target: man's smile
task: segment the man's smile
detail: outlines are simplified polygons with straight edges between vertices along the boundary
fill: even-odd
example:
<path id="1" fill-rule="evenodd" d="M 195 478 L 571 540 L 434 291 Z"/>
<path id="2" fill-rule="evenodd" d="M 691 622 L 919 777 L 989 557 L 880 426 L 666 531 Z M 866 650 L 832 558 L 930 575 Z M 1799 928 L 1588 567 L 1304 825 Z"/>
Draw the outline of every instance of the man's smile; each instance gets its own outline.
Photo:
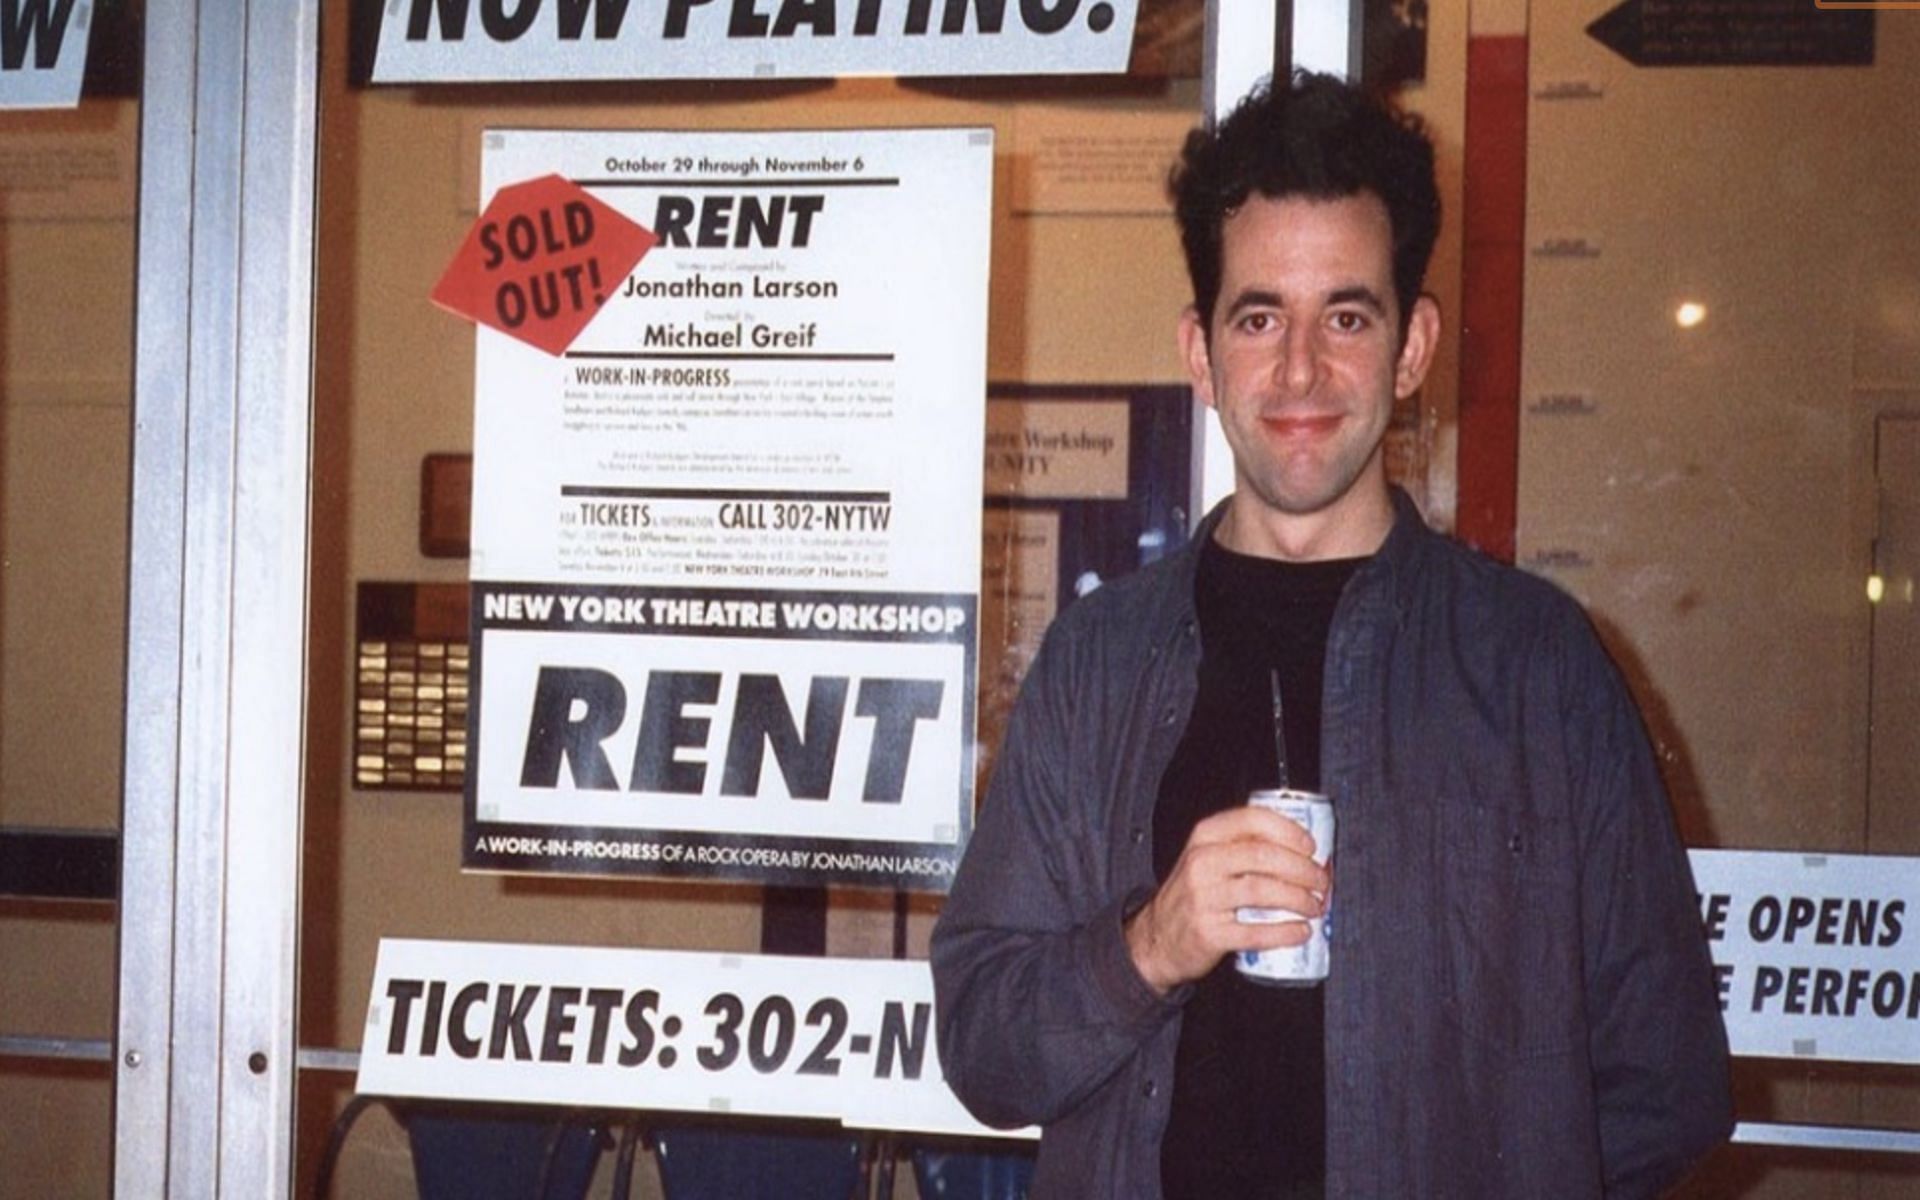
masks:
<path id="1" fill-rule="evenodd" d="M 1259 418 L 1260 423 L 1270 434 L 1282 439 L 1313 439 L 1329 436 L 1338 430 L 1344 418 L 1342 414 L 1304 414 L 1285 413 L 1270 415 L 1264 415 Z"/>

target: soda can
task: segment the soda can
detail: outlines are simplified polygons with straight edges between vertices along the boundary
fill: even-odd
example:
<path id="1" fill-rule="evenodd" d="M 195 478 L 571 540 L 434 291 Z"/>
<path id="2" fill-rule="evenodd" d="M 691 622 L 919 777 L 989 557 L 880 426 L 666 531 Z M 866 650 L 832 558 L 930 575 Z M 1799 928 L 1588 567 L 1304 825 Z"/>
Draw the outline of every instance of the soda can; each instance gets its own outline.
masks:
<path id="1" fill-rule="evenodd" d="M 1264 984 L 1305 987 L 1317 985 L 1327 977 L 1330 963 L 1330 910 L 1325 916 L 1308 919 L 1309 940 L 1299 946 L 1261 951 L 1241 951 L 1235 957 L 1235 967 L 1245 977 Z M 1252 792 L 1247 802 L 1281 814 L 1305 828 L 1315 841 L 1314 860 L 1323 866 L 1330 860 L 1334 846 L 1335 818 L 1332 803 L 1327 795 L 1291 789 L 1265 789 Z M 1242 907 L 1235 914 L 1240 923 L 1276 923 L 1304 919 L 1290 910 Z"/>

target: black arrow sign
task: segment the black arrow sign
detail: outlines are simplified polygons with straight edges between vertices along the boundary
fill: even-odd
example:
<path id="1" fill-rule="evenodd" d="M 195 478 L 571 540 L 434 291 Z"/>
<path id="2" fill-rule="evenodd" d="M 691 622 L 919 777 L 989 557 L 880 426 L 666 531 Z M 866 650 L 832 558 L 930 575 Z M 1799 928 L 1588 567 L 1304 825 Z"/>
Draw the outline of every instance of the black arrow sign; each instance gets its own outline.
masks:
<path id="1" fill-rule="evenodd" d="M 1816 9 L 1810 0 L 1625 0 L 1588 26 L 1585 32 L 1634 65 L 1644 67 L 1765 66 L 1861 66 L 1873 64 L 1875 27 L 1873 11 Z"/>

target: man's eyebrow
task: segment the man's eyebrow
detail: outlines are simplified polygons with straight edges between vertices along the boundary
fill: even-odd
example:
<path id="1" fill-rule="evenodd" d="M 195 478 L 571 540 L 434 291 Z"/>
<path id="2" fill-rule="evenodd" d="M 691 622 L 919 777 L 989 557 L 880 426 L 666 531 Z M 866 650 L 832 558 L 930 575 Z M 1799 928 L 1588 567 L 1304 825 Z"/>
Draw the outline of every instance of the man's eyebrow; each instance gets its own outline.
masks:
<path id="1" fill-rule="evenodd" d="M 1352 303 L 1357 303 L 1371 310 L 1377 314 L 1384 315 L 1386 310 L 1383 298 L 1370 287 L 1363 285 L 1354 285 L 1338 289 L 1329 294 L 1326 302 L 1329 307 Z"/>
<path id="2" fill-rule="evenodd" d="M 1331 307 L 1356 303 L 1383 317 L 1386 312 L 1386 305 L 1381 295 L 1372 288 L 1363 284 L 1355 284 L 1336 289 L 1327 295 L 1324 306 Z M 1227 319 L 1248 308 L 1285 308 L 1284 301 L 1280 293 L 1258 288 L 1251 288 L 1234 295 L 1225 312 Z"/>
<path id="3" fill-rule="evenodd" d="M 1230 317 L 1246 308 L 1263 307 L 1279 308 L 1284 306 L 1283 299 L 1278 293 L 1262 289 L 1246 289 L 1235 295 L 1226 310 L 1226 315 Z"/>

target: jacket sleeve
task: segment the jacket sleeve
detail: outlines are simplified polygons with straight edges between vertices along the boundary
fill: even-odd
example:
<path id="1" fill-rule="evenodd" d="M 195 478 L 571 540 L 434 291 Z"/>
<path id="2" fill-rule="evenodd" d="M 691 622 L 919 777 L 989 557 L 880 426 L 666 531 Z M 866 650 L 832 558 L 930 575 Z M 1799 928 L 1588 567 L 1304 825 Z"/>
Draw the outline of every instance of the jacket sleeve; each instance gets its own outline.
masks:
<path id="1" fill-rule="evenodd" d="M 1098 704 L 1098 697 L 1073 695 L 1070 639 L 1057 623 L 1029 674 L 1014 710 L 983 809 L 931 942 L 939 1054 L 948 1084 L 977 1119 L 1000 1128 L 1050 1122 L 1072 1112 L 1178 1011 L 1179 996 L 1161 997 L 1139 976 L 1128 955 L 1121 924 L 1146 895 L 1100 897 L 1090 864 L 1108 860 L 1112 847 L 1084 844 L 1091 816 L 1071 810 L 1069 793 L 1070 717 L 1076 704 Z"/>
<path id="2" fill-rule="evenodd" d="M 1607 1195 L 1611 1200 L 1660 1196 L 1730 1134 L 1732 1123 L 1728 1047 L 1690 869 L 1644 727 L 1618 672 L 1583 617 L 1576 614 L 1566 677 L 1575 807 L 1581 838 L 1582 929 L 1591 1062 Z"/>

